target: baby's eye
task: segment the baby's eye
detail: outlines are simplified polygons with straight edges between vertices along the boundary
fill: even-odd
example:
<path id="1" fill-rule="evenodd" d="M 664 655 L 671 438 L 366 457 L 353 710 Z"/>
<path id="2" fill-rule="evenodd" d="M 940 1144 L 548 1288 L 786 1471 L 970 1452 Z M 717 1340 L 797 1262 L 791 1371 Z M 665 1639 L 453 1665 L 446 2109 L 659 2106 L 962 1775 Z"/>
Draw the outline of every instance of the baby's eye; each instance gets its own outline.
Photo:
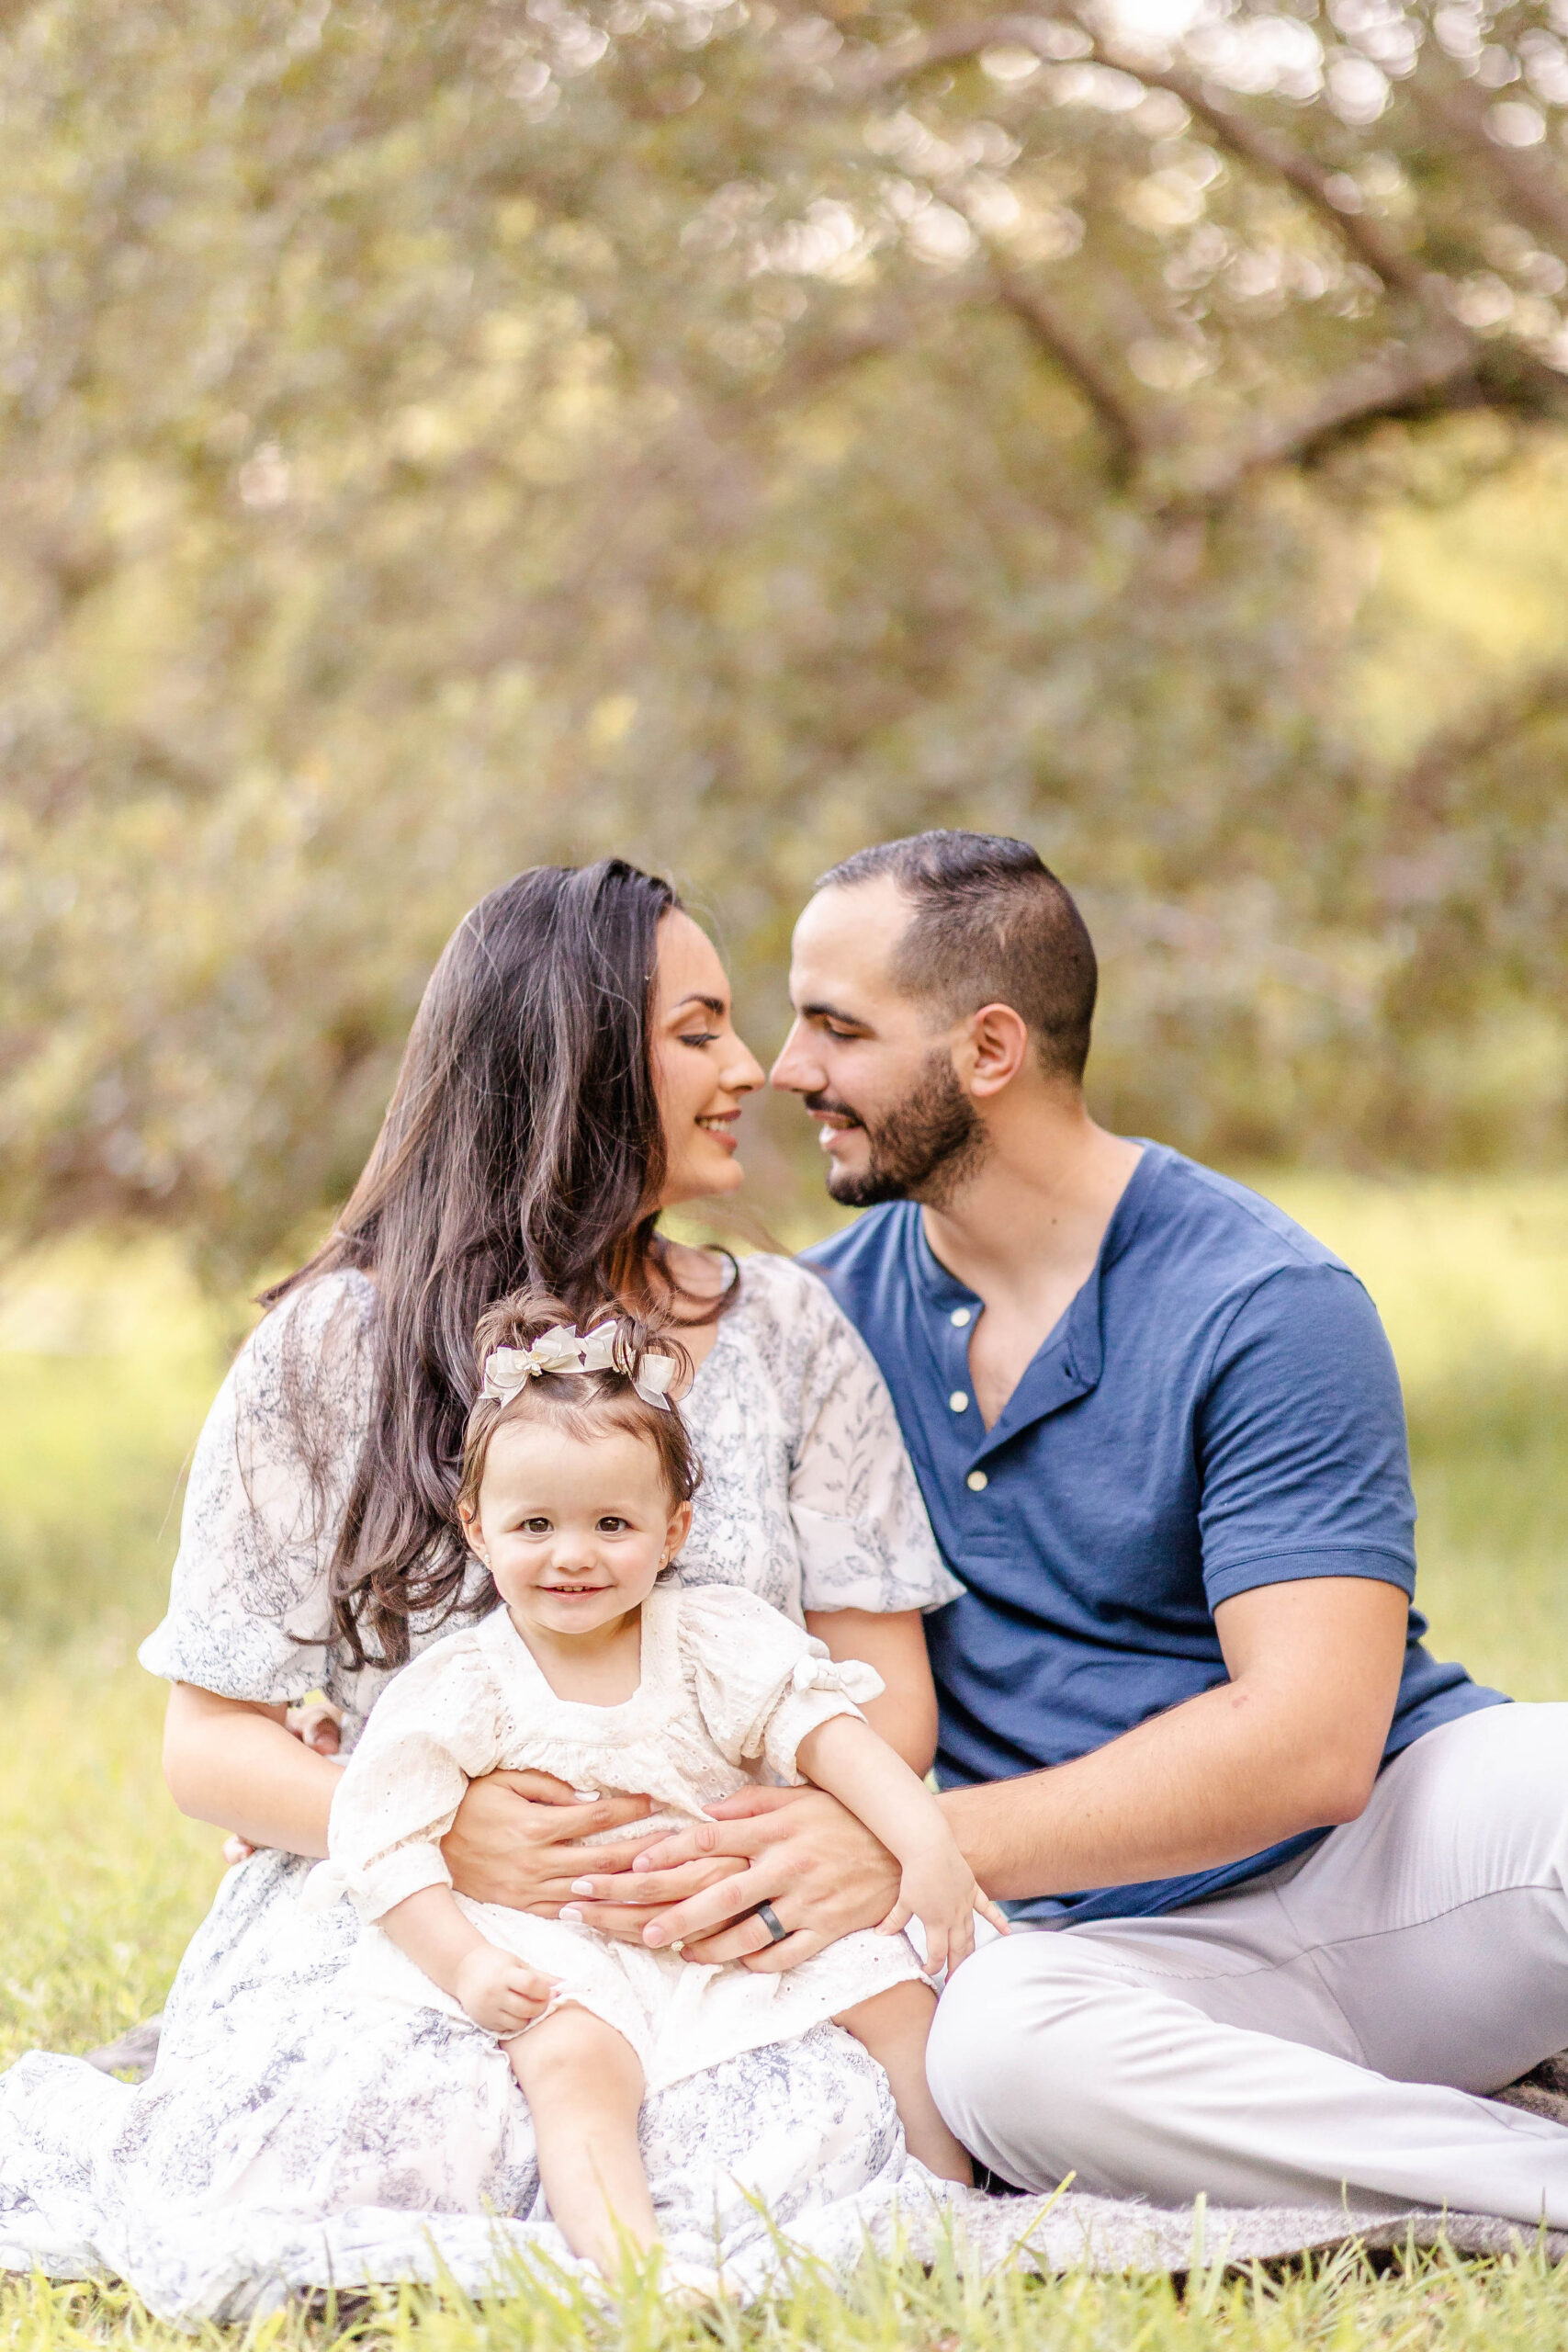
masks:
<path id="1" fill-rule="evenodd" d="M 550 1523 L 545 1516 L 534 1516 L 524 1521 L 521 1524 L 521 1532 L 532 1536 L 540 1536 L 549 1533 Z"/>
<path id="2" fill-rule="evenodd" d="M 627 1530 L 630 1524 L 625 1518 L 612 1514 L 607 1514 L 601 1517 L 597 1523 L 599 1532 L 609 1533 L 617 1533 Z"/>

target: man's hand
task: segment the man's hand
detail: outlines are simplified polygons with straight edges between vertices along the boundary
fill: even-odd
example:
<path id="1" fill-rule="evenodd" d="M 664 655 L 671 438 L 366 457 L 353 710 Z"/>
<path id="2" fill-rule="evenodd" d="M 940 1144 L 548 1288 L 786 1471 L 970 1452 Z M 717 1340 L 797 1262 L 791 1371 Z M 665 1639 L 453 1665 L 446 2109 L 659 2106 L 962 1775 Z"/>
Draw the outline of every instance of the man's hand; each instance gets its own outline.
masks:
<path id="1" fill-rule="evenodd" d="M 762 1788 L 742 1792 L 711 1808 L 711 1822 L 665 1837 L 646 1848 L 625 1876 L 616 1879 L 595 1868 L 586 1879 L 573 1911 L 588 1925 L 621 1933 L 640 1910 L 642 1940 L 653 1948 L 681 1947 L 686 1959 L 705 1963 L 739 1961 L 761 1973 L 787 1970 L 848 1933 L 876 1926 L 897 1901 L 901 1871 L 893 1858 L 845 1807 L 818 1789 Z M 753 1911 L 763 1901 L 771 1903 L 789 1934 L 775 1943 Z"/>
<path id="2" fill-rule="evenodd" d="M 572 1882 L 588 1870 L 627 1871 L 643 1847 L 657 1840 L 659 1832 L 591 1848 L 581 1841 L 596 1831 L 626 1826 L 647 1816 L 652 1806 L 646 1796 L 613 1796 L 584 1803 L 563 1782 L 543 1773 L 502 1770 L 471 1782 L 441 1848 L 457 1891 L 470 1898 L 552 1917 L 572 1902 Z"/>

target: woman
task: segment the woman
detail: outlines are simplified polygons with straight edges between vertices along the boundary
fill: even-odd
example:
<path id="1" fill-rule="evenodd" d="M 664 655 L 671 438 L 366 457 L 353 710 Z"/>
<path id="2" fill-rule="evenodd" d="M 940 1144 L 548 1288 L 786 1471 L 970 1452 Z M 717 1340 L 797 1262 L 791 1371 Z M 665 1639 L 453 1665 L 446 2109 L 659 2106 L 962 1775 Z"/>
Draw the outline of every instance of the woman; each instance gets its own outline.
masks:
<path id="1" fill-rule="evenodd" d="M 866 1657 L 903 1700 L 904 1753 L 923 1771 L 936 1728 L 919 1612 L 952 1598 L 881 1382 L 863 1344 L 820 1285 L 784 1259 L 729 1261 L 660 1236 L 660 1211 L 739 1186 L 734 1121 L 762 1073 L 733 1030 L 720 960 L 664 885 L 615 860 L 581 870 L 536 869 L 491 894 L 459 925 L 426 989 L 380 1138 L 324 1250 L 277 1290 L 222 1387 L 196 1452 L 169 1612 L 141 1655 L 171 1683 L 164 1769 L 182 1810 L 235 1830 L 255 1851 L 229 1875 L 178 1972 L 153 2080 L 134 2091 L 72 2061 L 34 2053 L 0 2082 L 0 2260 L 117 2269 L 168 2316 L 233 2316 L 284 2286 L 428 2272 L 432 2250 L 476 2283 L 491 2262 L 496 2215 L 527 2216 L 538 2198 L 528 2114 L 512 2086 L 436 2014 L 371 2010 L 340 1982 L 357 1929 L 350 1908 L 306 1916 L 295 1899 L 310 1859 L 323 1855 L 337 1766 L 289 1734 L 285 1711 L 318 1689 L 342 1710 L 348 1747 L 389 1676 L 472 1605 L 468 1557 L 452 1514 L 479 1314 L 525 1283 L 586 1306 L 605 1294 L 673 1313 L 697 1372 L 686 1409 L 706 1471 L 682 1565 L 688 1581 L 741 1583 L 808 1624 L 835 1655 Z M 644 2124 L 668 2240 L 715 2241 L 736 2248 L 762 2231 L 758 2197 L 784 2228 L 897 2171 L 897 2137 L 884 2079 L 847 2038 L 821 2028 L 781 2054 L 764 2050 L 650 2100 Z M 648 1805 L 635 1792 L 587 1803 L 539 1776 L 498 1775 L 472 1786 L 444 1849 L 459 1892 L 553 1915 L 584 1869 L 626 1868 L 640 1841 L 584 1849 L 590 1831 L 633 1826 Z"/>

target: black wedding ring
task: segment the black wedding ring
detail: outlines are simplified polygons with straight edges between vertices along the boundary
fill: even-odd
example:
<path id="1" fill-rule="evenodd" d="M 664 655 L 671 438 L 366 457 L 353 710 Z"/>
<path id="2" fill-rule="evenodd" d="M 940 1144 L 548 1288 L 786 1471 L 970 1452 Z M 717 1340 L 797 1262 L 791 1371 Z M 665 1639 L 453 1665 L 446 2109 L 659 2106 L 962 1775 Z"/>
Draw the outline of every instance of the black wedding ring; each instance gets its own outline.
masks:
<path id="1" fill-rule="evenodd" d="M 776 1943 L 784 1939 L 790 1932 L 779 1918 L 771 1902 L 764 1901 L 754 1907 L 752 1915 L 760 1919 L 767 1929 L 771 1943 Z"/>

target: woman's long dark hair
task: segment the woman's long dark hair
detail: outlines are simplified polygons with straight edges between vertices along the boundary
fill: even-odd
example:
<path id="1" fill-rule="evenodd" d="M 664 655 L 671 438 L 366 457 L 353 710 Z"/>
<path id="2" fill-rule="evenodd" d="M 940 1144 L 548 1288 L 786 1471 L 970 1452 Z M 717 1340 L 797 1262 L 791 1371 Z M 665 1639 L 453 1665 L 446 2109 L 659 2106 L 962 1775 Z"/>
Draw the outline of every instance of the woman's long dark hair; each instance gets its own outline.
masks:
<path id="1" fill-rule="evenodd" d="M 406 1661 L 411 1614 L 446 1613 L 461 1600 L 468 1558 L 452 1515 L 472 1397 L 474 1333 L 485 1309 L 513 1291 L 544 1290 L 579 1315 L 613 1297 L 631 1309 L 713 1308 L 682 1294 L 654 1228 L 666 1161 L 649 1048 L 659 922 L 680 903 L 668 884 L 615 858 L 582 868 L 536 867 L 492 891 L 464 918 L 445 949 L 423 997 L 382 1128 L 366 1168 L 327 1243 L 303 1268 L 264 1295 L 268 1307 L 319 1276 L 351 1267 L 373 1275 L 378 1292 L 371 1418 L 332 1566 L 333 1628 L 357 1663 Z M 308 1461 L 318 1453 L 301 1430 Z"/>

